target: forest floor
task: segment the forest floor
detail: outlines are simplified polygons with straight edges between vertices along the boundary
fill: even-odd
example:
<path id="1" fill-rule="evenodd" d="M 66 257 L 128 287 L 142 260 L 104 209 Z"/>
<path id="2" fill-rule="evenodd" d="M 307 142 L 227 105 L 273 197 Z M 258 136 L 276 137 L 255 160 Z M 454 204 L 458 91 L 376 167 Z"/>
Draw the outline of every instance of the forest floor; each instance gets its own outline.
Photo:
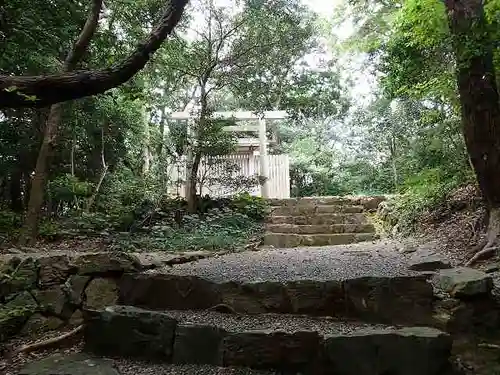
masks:
<path id="1" fill-rule="evenodd" d="M 424 244 L 451 261 L 452 265 L 462 265 L 472 257 L 474 247 L 485 237 L 485 222 L 486 210 L 481 200 L 480 194 L 476 187 L 471 184 L 454 191 L 448 199 L 433 210 L 423 215 L 416 227 L 416 233 L 414 237 L 401 240 L 409 245 L 414 244 Z M 491 257 L 480 260 L 473 267 L 481 269 L 492 269 L 493 265 L 500 264 L 500 254 L 496 253 Z"/>

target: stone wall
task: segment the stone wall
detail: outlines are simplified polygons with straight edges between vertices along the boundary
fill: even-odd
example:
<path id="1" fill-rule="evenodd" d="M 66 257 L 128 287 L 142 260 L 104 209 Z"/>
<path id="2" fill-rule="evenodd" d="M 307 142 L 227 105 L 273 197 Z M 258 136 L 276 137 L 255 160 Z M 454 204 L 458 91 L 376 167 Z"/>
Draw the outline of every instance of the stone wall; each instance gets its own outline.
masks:
<path id="1" fill-rule="evenodd" d="M 0 256 L 0 342 L 18 334 L 27 335 L 35 335 L 50 330 L 58 329 L 64 326 L 82 324 L 82 309 L 100 309 L 117 303 L 118 293 L 118 280 L 124 273 L 135 272 L 167 265 L 187 262 L 211 255 L 210 253 L 199 252 L 174 254 L 164 253 L 134 254 L 119 252 L 71 253 L 65 251 L 47 254 L 40 253 L 26 254 L 9 254 Z"/>

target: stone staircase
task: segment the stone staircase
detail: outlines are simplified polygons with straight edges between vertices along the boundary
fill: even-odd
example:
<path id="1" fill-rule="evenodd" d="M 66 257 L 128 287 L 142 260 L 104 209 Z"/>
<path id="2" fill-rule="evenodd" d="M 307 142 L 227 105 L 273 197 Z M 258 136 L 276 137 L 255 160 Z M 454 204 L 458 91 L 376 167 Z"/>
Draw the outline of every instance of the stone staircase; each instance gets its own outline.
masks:
<path id="1" fill-rule="evenodd" d="M 411 271 L 402 257 L 382 248 L 363 247 L 346 250 L 339 248 L 273 250 L 235 254 L 167 268 L 123 275 L 119 281 L 119 305 L 107 307 L 103 310 L 86 312 L 85 350 L 101 356 L 136 358 L 179 366 L 188 365 L 209 366 L 201 374 L 251 374 L 372 375 L 443 375 L 454 374 L 449 360 L 453 338 L 446 330 L 452 331 L 457 319 L 465 319 L 470 326 L 485 318 L 475 316 L 480 309 L 459 309 L 469 302 L 438 298 L 430 281 L 432 274 Z M 448 278 L 445 283 L 453 289 L 453 282 Z"/>
<path id="2" fill-rule="evenodd" d="M 454 334 L 462 335 L 484 324 L 487 331 L 500 326 L 499 310 L 492 298 L 492 279 L 484 273 L 473 269 L 426 268 L 426 272 L 414 271 L 404 253 L 396 251 L 390 242 L 365 243 L 315 249 L 301 248 L 252 251 L 202 259 L 188 263 L 162 267 L 152 267 L 142 261 L 133 261 L 130 254 L 99 255 L 91 254 L 75 264 L 82 273 L 97 272 L 86 283 L 84 305 L 89 302 L 90 286 L 101 279 L 97 293 L 100 302 L 84 308 L 84 353 L 63 358 L 53 357 L 28 365 L 19 375 L 77 374 L 136 375 L 156 374 L 188 375 L 456 375 L 450 361 Z M 89 259 L 99 260 L 98 264 L 89 268 Z"/>
<path id="3" fill-rule="evenodd" d="M 274 199 L 269 200 L 271 208 L 264 238 L 264 245 L 272 246 L 278 248 L 289 248 L 303 246 L 327 246 L 348 244 L 366 241 L 371 241 L 377 238 L 374 226 L 367 220 L 366 211 L 375 209 L 384 197 L 370 197 L 366 198 L 354 197 L 314 197 L 308 198 Z"/>

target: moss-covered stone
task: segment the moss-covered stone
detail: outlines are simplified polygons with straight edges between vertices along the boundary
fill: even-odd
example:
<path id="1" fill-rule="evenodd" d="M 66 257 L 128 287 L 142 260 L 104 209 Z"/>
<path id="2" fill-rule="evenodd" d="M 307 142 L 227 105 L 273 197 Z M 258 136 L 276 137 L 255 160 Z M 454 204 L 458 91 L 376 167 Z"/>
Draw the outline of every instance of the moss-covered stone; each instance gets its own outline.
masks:
<path id="1" fill-rule="evenodd" d="M 8 302 L 0 307 L 0 343 L 16 334 L 21 330 L 25 323 L 37 310 L 38 306 L 35 300 L 29 292 L 23 292 L 13 297 L 14 298 Z"/>
<path id="2" fill-rule="evenodd" d="M 33 292 L 35 298 L 39 305 L 41 310 L 47 313 L 56 315 L 64 319 L 69 319 L 69 318 L 73 312 L 74 308 L 72 308 L 67 295 L 61 286 L 58 286 L 53 288 L 44 290 L 37 290 Z"/>
<path id="3" fill-rule="evenodd" d="M 20 332 L 21 335 L 28 336 L 35 336 L 39 334 L 58 329 L 64 325 L 64 321 L 56 317 L 50 316 L 46 317 L 39 313 L 35 313 L 25 322 Z"/>
<path id="4" fill-rule="evenodd" d="M 51 255 L 49 256 L 41 257 L 39 260 L 40 267 L 39 278 L 39 284 L 41 288 L 49 288 L 64 283 L 72 272 L 76 272 L 76 270 L 70 263 L 69 257 L 66 255 Z"/>
<path id="5" fill-rule="evenodd" d="M 38 272 L 39 266 L 36 260 L 30 257 L 22 259 L 14 257 L 2 265 L 2 270 L 0 270 L 0 298 L 22 291 L 29 290 L 35 287 L 38 277 Z"/>
<path id="6" fill-rule="evenodd" d="M 64 290 L 68 297 L 69 302 L 75 306 L 81 306 L 83 302 L 85 289 L 89 282 L 92 278 L 91 276 L 75 275 L 71 275 L 63 286 Z"/>
<path id="7" fill-rule="evenodd" d="M 106 307 L 116 305 L 118 300 L 119 292 L 118 288 L 117 283 L 114 279 L 108 278 L 94 278 L 88 285 L 85 290 L 85 299 L 84 308 L 91 309 L 100 310 Z"/>
<path id="8" fill-rule="evenodd" d="M 72 264 L 80 275 L 99 275 L 120 274 L 126 272 L 135 272 L 142 269 L 141 265 L 137 257 L 127 253 L 115 251 L 117 252 L 102 253 L 93 253 L 81 254 L 75 258 Z"/>

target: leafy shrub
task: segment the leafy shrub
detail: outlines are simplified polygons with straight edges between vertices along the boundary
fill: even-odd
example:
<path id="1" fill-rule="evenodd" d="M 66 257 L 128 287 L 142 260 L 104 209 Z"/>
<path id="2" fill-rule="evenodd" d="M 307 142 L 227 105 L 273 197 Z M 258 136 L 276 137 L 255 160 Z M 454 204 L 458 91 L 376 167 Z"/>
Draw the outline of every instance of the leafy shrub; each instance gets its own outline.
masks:
<path id="1" fill-rule="evenodd" d="M 85 199 L 91 196 L 93 189 L 93 183 L 82 181 L 77 177 L 67 173 L 55 178 L 48 183 L 48 193 L 53 203 L 60 204 L 72 205 L 76 202 L 80 202 Z"/>
<path id="2" fill-rule="evenodd" d="M 402 193 L 395 202 L 394 208 L 400 230 L 407 232 L 414 230 L 419 219 L 423 214 L 427 213 L 446 201 L 450 193 L 456 188 L 473 180 L 473 177 L 469 171 L 457 172 L 447 172 L 437 168 L 424 170 L 420 173 L 406 180 L 402 190 Z"/>
<path id="3" fill-rule="evenodd" d="M 243 214 L 232 211 L 226 208 L 221 210 L 217 209 L 212 210 L 203 215 L 196 214 L 184 216 L 180 227 L 175 227 L 168 225 L 158 225 L 153 227 L 150 233 L 134 240 L 126 239 L 125 240 L 129 247 L 144 250 L 151 249 L 171 251 L 198 250 L 233 250 L 243 245 L 251 238 L 261 232 L 262 228 L 260 224 Z"/>
<path id="4" fill-rule="evenodd" d="M 9 232 L 15 229 L 18 229 L 22 224 L 22 220 L 21 215 L 12 211 L 8 210 L 0 210 L 0 232 Z"/>
<path id="5" fill-rule="evenodd" d="M 267 213 L 267 205 L 266 200 L 260 197 L 253 196 L 248 193 L 243 193 L 234 197 L 231 201 L 231 208 L 235 211 L 244 215 L 256 221 L 262 221 L 265 217 Z"/>

